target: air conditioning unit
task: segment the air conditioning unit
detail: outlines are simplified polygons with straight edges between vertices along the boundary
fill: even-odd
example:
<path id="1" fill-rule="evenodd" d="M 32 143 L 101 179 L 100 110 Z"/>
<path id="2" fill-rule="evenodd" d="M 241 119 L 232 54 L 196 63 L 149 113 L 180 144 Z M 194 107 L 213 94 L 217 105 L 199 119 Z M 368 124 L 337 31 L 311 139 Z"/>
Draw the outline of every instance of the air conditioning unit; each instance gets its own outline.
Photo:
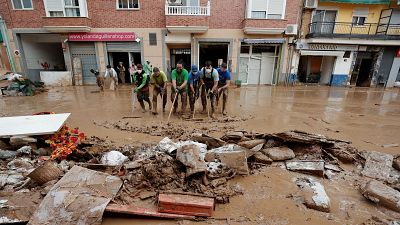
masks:
<path id="1" fill-rule="evenodd" d="M 297 24 L 288 24 L 286 29 L 285 32 L 286 35 L 295 35 L 297 34 L 298 26 Z"/>
<path id="2" fill-rule="evenodd" d="M 313 9 L 317 8 L 318 4 L 318 0 L 305 0 L 304 7 L 304 8 Z"/>
<path id="3" fill-rule="evenodd" d="M 168 0 L 168 3 L 171 5 L 182 5 L 182 0 Z"/>

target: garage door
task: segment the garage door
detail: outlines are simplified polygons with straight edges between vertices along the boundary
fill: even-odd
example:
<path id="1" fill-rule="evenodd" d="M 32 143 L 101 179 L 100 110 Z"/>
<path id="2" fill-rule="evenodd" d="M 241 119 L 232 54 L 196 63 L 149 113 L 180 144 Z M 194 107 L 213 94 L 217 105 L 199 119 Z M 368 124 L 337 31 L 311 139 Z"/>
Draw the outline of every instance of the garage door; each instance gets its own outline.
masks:
<path id="1" fill-rule="evenodd" d="M 70 44 L 70 48 L 72 59 L 76 57 L 80 58 L 82 63 L 82 67 L 83 81 L 84 84 L 95 84 L 96 82 L 95 76 L 90 72 L 90 69 L 99 69 L 97 63 L 95 46 L 93 42 L 87 42 L 83 43 L 72 43 Z"/>

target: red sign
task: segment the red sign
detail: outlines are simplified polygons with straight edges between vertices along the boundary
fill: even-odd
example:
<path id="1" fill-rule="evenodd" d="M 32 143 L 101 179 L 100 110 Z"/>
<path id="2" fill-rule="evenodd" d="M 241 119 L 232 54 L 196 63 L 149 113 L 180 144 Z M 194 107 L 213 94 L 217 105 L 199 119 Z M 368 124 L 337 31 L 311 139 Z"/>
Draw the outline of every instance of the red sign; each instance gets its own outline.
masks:
<path id="1" fill-rule="evenodd" d="M 123 32 L 119 33 L 107 32 L 101 33 L 79 33 L 69 34 L 69 41 L 135 41 L 136 37 L 135 33 L 131 32 Z"/>
<path id="2" fill-rule="evenodd" d="M 397 48 L 396 55 L 395 57 L 400 57 L 400 47 L 398 50 Z"/>

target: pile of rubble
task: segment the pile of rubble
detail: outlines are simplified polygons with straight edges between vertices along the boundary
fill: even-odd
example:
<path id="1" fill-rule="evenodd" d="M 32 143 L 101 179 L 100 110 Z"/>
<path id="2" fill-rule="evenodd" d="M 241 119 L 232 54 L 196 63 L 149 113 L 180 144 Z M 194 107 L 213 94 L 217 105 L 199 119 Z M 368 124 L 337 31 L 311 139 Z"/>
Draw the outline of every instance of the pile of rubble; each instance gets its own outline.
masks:
<path id="1" fill-rule="evenodd" d="M 22 76 L 23 75 L 10 73 L 5 75 L 0 79 L 6 81 L 4 85 L 2 84 L 0 88 L 1 90 L 0 95 L 13 96 L 32 96 L 39 93 L 46 91 L 44 87 L 44 83 L 35 81 L 35 82 L 32 81 L 26 77 Z"/>
<path id="2" fill-rule="evenodd" d="M 367 199 L 400 213 L 400 157 L 377 152 L 367 152 L 359 151 L 348 142 L 298 131 L 293 131 L 271 134 L 265 134 L 237 130 L 225 133 L 220 139 L 201 133 L 192 133 L 186 140 L 175 142 L 167 137 L 160 141 L 157 145 L 136 147 L 129 145 L 117 147 L 112 143 L 93 137 L 80 141 L 65 158 L 49 159 L 53 149 L 40 137 L 14 137 L 0 140 L 0 189 L 9 192 L 33 194 L 39 192 L 41 196 L 36 205 L 36 212 L 19 218 L 13 207 L 4 207 L 13 200 L 0 197 L 0 216 L 6 217 L 14 214 L 13 219 L 39 224 L 45 220 L 61 223 L 66 221 L 83 222 L 93 224 L 99 224 L 104 211 L 143 215 L 143 210 L 136 207 L 144 202 L 152 204 L 156 198 L 168 201 L 172 194 L 202 198 L 211 208 L 210 198 L 221 204 L 229 203 L 231 196 L 243 194 L 245 190 L 235 181 L 234 177 L 249 175 L 264 167 L 279 165 L 286 170 L 306 174 L 294 180 L 303 194 L 301 199 L 306 207 L 324 212 L 330 212 L 330 198 L 324 187 L 315 177 L 333 178 L 344 172 L 342 164 L 353 164 L 356 172 L 352 176 L 366 178 L 354 185 L 359 185 L 361 194 Z M 146 208 L 152 216 L 167 218 L 182 218 L 182 214 L 192 217 L 202 215 L 191 212 L 175 211 L 168 207 L 158 205 L 158 210 Z M 56 201 L 58 194 L 64 196 L 57 200 L 66 207 L 69 214 L 62 214 L 60 207 L 53 207 L 50 203 Z M 81 207 L 77 210 L 81 194 L 88 192 L 84 200 L 93 203 Z M 90 219 L 83 221 L 81 214 Z M 178 199 L 190 201 L 190 197 Z M 48 210 L 44 218 L 44 210 Z"/>

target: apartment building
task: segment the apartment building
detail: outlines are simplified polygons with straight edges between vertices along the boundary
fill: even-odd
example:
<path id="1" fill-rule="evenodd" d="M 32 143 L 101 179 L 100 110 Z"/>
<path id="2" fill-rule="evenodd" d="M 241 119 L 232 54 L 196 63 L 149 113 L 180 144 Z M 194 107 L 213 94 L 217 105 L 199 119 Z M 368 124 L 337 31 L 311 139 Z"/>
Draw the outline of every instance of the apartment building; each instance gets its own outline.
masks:
<path id="1" fill-rule="evenodd" d="M 374 87 L 379 86 L 392 87 L 395 81 L 400 79 L 400 9 L 398 1 L 382 0 L 305 0 L 301 18 L 301 29 L 293 58 L 294 65 L 292 73 L 300 82 L 325 84 L 336 86 L 352 85 L 366 87 Z"/>
<path id="2" fill-rule="evenodd" d="M 297 19 L 302 6 L 301 0 L 149 0 L 1 0 L 0 14 L 4 25 L 3 33 L 7 33 L 8 39 L 7 48 L 12 56 L 10 60 L 17 71 L 27 75 L 36 81 L 44 70 L 63 73 L 68 72 L 80 83 L 81 75 L 84 84 L 93 84 L 95 80 L 89 69 L 96 68 L 103 72 L 108 64 L 115 66 L 121 61 L 127 66 L 133 63 L 142 63 L 147 60 L 169 73 L 175 66 L 178 61 L 184 62 L 184 66 L 189 69 L 191 64 L 204 65 L 205 61 L 211 60 L 215 68 L 223 62 L 227 63 L 233 75 L 233 80 L 239 80 L 244 84 L 275 84 L 284 79 L 287 73 L 288 45 L 297 33 Z"/>

